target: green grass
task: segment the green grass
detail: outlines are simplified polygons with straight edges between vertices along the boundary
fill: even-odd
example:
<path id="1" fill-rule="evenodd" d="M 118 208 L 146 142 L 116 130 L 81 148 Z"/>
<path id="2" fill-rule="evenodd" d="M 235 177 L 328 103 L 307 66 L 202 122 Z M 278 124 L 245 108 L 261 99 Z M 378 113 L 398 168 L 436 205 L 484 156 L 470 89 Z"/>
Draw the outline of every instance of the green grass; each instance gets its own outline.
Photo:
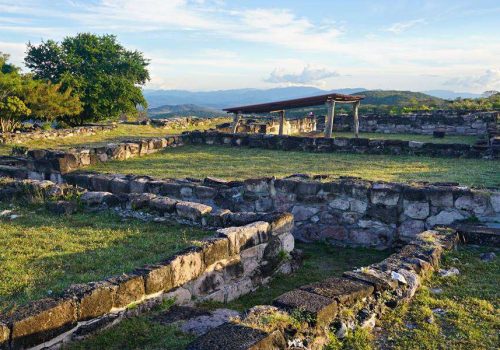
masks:
<path id="1" fill-rule="evenodd" d="M 79 213 L 69 216 L 56 216 L 39 207 L 31 206 L 15 207 L 15 213 L 23 216 L 13 220 L 0 218 L 0 312 L 4 312 L 30 300 L 35 300 L 62 291 L 71 284 L 100 280 L 109 276 L 133 271 L 144 264 L 157 262 L 190 245 L 192 241 L 210 235 L 209 232 L 193 228 L 123 219 L 111 212 L 91 213 Z M 11 208 L 0 203 L 0 210 Z"/>
<path id="2" fill-rule="evenodd" d="M 304 259 L 303 264 L 298 271 L 290 275 L 281 275 L 276 277 L 266 286 L 262 286 L 256 291 L 248 294 L 228 303 L 225 307 L 242 311 L 256 305 L 261 305 L 270 304 L 275 298 L 284 293 L 306 284 L 323 280 L 329 277 L 337 276 L 341 276 L 343 272 L 351 269 L 368 265 L 385 259 L 391 252 L 387 250 L 382 251 L 373 249 L 363 248 L 341 248 L 318 242 L 319 243 L 297 243 L 296 248 L 303 250 L 304 254 Z"/>
<path id="3" fill-rule="evenodd" d="M 478 136 L 463 136 L 459 135 L 455 136 L 446 136 L 443 138 L 435 138 L 431 135 L 409 134 L 390 134 L 380 133 L 360 132 L 359 136 L 360 138 L 379 139 L 397 140 L 410 141 L 415 141 L 433 143 L 450 143 L 473 144 L 478 140 Z M 344 137 L 351 138 L 355 137 L 353 132 L 342 132 L 334 131 L 332 135 L 334 137 Z M 322 133 L 307 133 L 298 135 L 302 135 L 316 137 L 322 137 L 325 135 Z"/>
<path id="4" fill-rule="evenodd" d="M 77 136 L 48 140 L 39 140 L 31 141 L 15 145 L 28 147 L 30 149 L 46 148 L 65 149 L 73 147 L 88 146 L 96 146 L 108 143 L 129 140 L 132 138 L 138 138 L 159 137 L 171 134 L 178 134 L 183 131 L 207 129 L 213 127 L 221 122 L 220 118 L 213 123 L 200 127 L 194 127 L 182 129 L 164 129 L 151 126 L 141 125 L 120 124 L 114 129 L 110 131 L 98 132 L 94 135 L 84 136 Z M 0 144 L 0 155 L 5 155 L 10 154 L 13 144 Z"/>
<path id="5" fill-rule="evenodd" d="M 444 278 L 434 275 L 417 293 L 412 303 L 400 306 L 385 315 L 381 323 L 382 331 L 377 343 L 379 347 L 395 349 L 498 349 L 500 344 L 500 293 L 498 289 L 500 282 L 500 261 L 498 257 L 492 262 L 487 263 L 480 260 L 479 255 L 484 252 L 491 252 L 495 248 L 465 246 L 445 255 L 442 268 L 456 267 L 461 271 L 459 276 L 448 278 Z M 442 294 L 432 294 L 429 288 L 442 288 Z M 442 314 L 437 314 L 432 311 L 439 308 L 443 310 Z"/>
<path id="6" fill-rule="evenodd" d="M 113 161 L 92 166 L 89 170 L 113 173 L 126 173 L 174 178 L 187 177 L 201 178 L 211 176 L 229 179 L 241 179 L 273 175 L 280 177 L 296 173 L 325 174 L 336 176 L 355 176 L 370 180 L 406 182 L 415 181 L 449 181 L 458 182 L 463 185 L 482 187 L 500 187 L 500 162 L 475 159 L 457 159 L 405 156 L 348 154 L 344 153 L 315 153 L 256 149 L 243 147 L 242 148 L 223 146 L 200 146 L 196 145 L 169 149 L 149 156 L 121 161 Z"/>
<path id="7" fill-rule="evenodd" d="M 97 335 L 81 342 L 70 344 L 62 349 L 69 350 L 109 349 L 124 350 L 142 349 L 149 350 L 157 349 L 172 350 L 178 350 L 185 349 L 188 344 L 195 339 L 195 336 L 183 333 L 178 328 L 177 324 L 163 325 L 153 320 L 154 314 L 152 315 L 137 317 L 124 320 L 116 326 L 101 332 Z"/>

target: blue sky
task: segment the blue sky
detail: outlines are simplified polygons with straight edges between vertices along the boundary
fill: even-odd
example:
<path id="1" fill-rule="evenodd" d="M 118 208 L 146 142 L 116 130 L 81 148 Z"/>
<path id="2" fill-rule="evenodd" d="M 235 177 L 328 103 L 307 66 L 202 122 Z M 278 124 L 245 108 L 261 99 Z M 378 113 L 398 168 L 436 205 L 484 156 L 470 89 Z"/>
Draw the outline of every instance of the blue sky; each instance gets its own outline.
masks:
<path id="1" fill-rule="evenodd" d="M 375 89 L 401 89 L 418 91 L 436 89 L 477 92 L 500 88 L 500 0 L 453 1 L 443 0 L 426 1 L 414 0 L 341 1 L 297 0 L 278 1 L 210 0 L 45 0 L 0 0 L 0 51 L 10 53 L 13 61 L 21 66 L 27 41 L 37 43 L 44 39 L 60 39 L 80 32 L 113 33 L 127 47 L 141 50 L 150 59 L 152 80 L 148 83 L 147 88 L 208 90 L 251 87 L 262 88 L 297 85 L 317 86 L 330 89 L 352 87 Z"/>

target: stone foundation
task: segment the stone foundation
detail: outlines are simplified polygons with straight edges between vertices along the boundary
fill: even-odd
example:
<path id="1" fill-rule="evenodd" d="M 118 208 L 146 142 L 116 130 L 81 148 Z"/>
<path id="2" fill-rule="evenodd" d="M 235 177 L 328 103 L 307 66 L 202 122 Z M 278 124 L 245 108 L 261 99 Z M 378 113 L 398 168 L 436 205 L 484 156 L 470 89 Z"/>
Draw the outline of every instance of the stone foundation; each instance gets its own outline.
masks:
<path id="1" fill-rule="evenodd" d="M 112 130 L 117 127 L 115 123 L 111 125 L 97 125 L 85 126 L 67 129 L 62 129 L 44 130 L 33 132 L 9 133 L 0 133 L 0 143 L 11 144 L 22 143 L 30 141 L 43 140 L 50 140 L 70 137 L 79 136 L 86 136 L 93 135 L 100 132 L 104 132 Z"/>
<path id="2" fill-rule="evenodd" d="M 203 241 L 198 245 L 187 248 L 175 255 L 155 264 L 141 267 L 132 272 L 100 281 L 72 286 L 61 295 L 32 302 L 17 309 L 8 315 L 0 315 L 0 348 L 15 349 L 57 347 L 63 343 L 82 336 L 127 316 L 137 307 L 148 309 L 166 299 L 176 299 L 176 303 L 185 303 L 197 300 L 229 301 L 249 292 L 264 283 L 282 263 L 281 255 L 290 253 L 294 247 L 294 241 L 290 231 L 293 226 L 293 216 L 285 213 L 260 215 L 251 213 L 243 218 L 228 211 L 213 212 L 211 207 L 197 203 L 170 200 L 166 197 L 131 195 L 124 199 L 105 192 L 88 192 L 81 190 L 81 201 L 84 205 L 108 207 L 125 203 L 132 207 L 148 207 L 162 215 L 188 223 L 214 227 L 214 236 Z M 30 196 L 35 190 L 51 198 L 57 198 L 65 195 L 65 188 L 49 182 L 3 180 L 0 193 L 0 198 L 11 200 L 15 196 Z"/>
<path id="3" fill-rule="evenodd" d="M 268 117 L 270 118 L 262 118 L 256 119 L 248 118 L 242 119 L 238 125 L 237 130 L 238 133 L 265 134 L 279 134 L 279 119 Z M 300 133 L 306 133 L 316 131 L 316 117 L 302 117 L 304 118 L 290 119 L 285 119 L 283 135 L 290 135 Z M 232 131 L 230 122 L 218 125 L 217 125 L 216 129 L 220 132 L 228 133 Z"/>

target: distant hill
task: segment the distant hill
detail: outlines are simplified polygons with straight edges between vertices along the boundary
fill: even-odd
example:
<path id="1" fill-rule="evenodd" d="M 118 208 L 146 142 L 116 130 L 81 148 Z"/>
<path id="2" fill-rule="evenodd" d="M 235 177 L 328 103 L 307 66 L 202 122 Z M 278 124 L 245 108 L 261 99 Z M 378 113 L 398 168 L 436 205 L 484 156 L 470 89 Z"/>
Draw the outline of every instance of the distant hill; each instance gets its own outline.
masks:
<path id="1" fill-rule="evenodd" d="M 355 95 L 362 95 L 366 97 L 361 103 L 365 105 L 373 105 L 377 106 L 381 105 L 402 106 L 409 105 L 415 101 L 421 104 L 442 104 L 446 102 L 443 99 L 419 92 L 388 90 L 368 90 L 360 93 L 356 93 Z"/>
<path id="2" fill-rule="evenodd" d="M 159 107 L 148 109 L 147 113 L 150 118 L 165 118 L 178 117 L 193 116 L 210 118 L 220 116 L 226 115 L 226 113 L 222 111 L 213 108 L 200 106 L 192 104 L 182 104 L 180 105 L 164 105 Z"/>
<path id="3" fill-rule="evenodd" d="M 449 90 L 429 90 L 427 91 L 423 91 L 423 93 L 436 97 L 438 97 L 444 99 L 453 100 L 457 98 L 479 98 L 484 96 L 481 94 L 472 93 L 464 92 L 456 92 Z"/>
<path id="4" fill-rule="evenodd" d="M 351 94 L 366 90 L 361 88 L 330 90 L 323 90 L 313 87 L 288 87 L 284 88 L 262 89 L 242 89 L 224 90 L 201 92 L 196 92 L 181 90 L 144 90 L 144 95 L 151 109 L 165 105 L 179 105 L 190 104 L 218 109 L 234 106 L 262 103 L 278 100 L 283 100 L 325 94 L 329 92 L 335 92 L 345 94 Z"/>

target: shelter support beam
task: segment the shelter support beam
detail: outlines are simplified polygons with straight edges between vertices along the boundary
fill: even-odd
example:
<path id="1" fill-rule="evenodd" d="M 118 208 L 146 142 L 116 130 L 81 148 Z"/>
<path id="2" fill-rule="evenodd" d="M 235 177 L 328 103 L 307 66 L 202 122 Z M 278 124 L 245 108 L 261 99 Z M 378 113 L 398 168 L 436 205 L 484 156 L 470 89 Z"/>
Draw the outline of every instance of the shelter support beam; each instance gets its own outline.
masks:
<path id="1" fill-rule="evenodd" d="M 285 110 L 281 110 L 280 113 L 280 119 L 279 130 L 279 134 L 280 136 L 283 135 L 284 131 L 285 113 Z"/>
<path id="2" fill-rule="evenodd" d="M 354 127 L 355 137 L 358 138 L 359 136 L 359 116 L 358 111 L 359 113 L 359 108 L 360 102 L 358 101 L 353 104 L 353 109 Z"/>
<path id="3" fill-rule="evenodd" d="M 327 101 L 327 106 L 328 110 L 327 117 L 325 124 L 325 129 L 324 133 L 326 138 L 331 138 L 332 134 L 334 120 L 335 108 L 335 101 Z"/>
<path id="4" fill-rule="evenodd" d="M 239 112 L 235 113 L 234 114 L 232 126 L 232 132 L 234 135 L 237 131 L 237 128 L 239 123 L 241 119 L 241 116 Z"/>

